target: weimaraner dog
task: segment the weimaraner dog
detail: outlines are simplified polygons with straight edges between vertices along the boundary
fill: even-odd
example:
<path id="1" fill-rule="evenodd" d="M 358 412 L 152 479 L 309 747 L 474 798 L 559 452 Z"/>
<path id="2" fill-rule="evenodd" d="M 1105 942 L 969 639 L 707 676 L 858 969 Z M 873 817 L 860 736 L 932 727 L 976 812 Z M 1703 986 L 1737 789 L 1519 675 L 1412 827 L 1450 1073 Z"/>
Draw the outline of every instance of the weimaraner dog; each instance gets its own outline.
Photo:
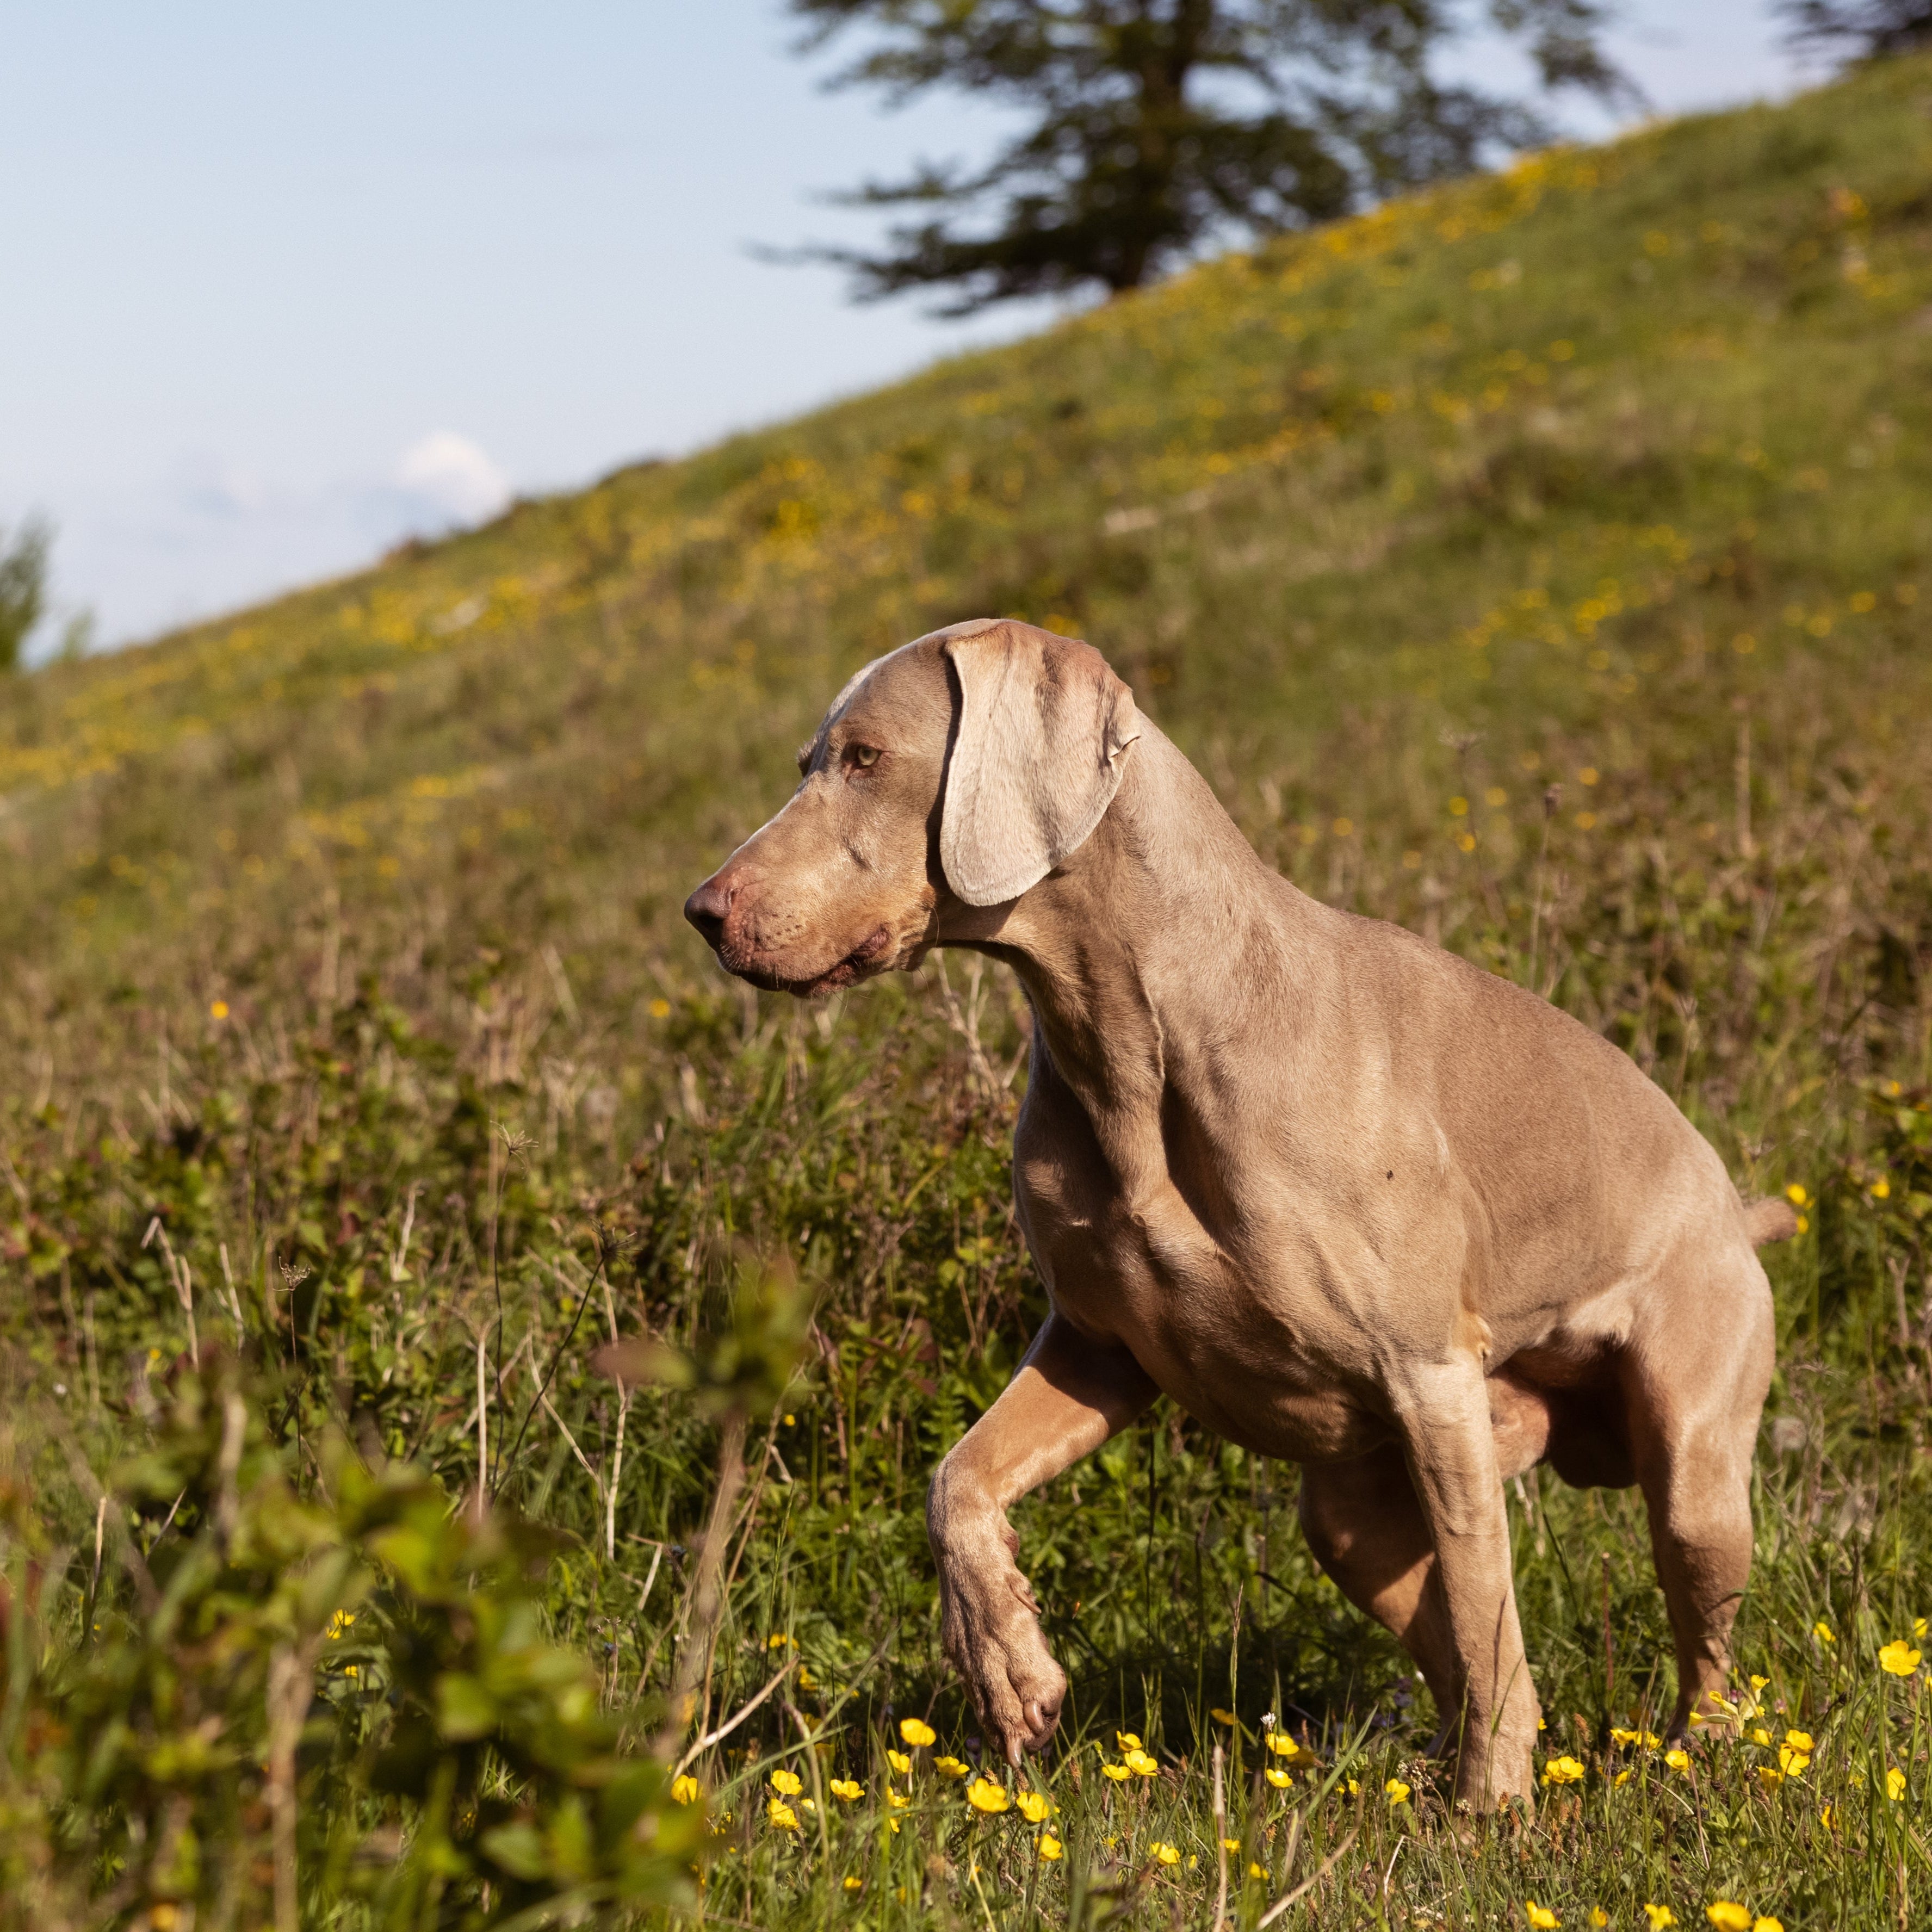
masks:
<path id="1" fill-rule="evenodd" d="M 941 1463 L 928 1504 L 947 1652 L 1010 1762 L 1050 1737 L 1066 1688 L 1015 1560 L 1009 1506 L 1101 1445 L 1164 1392 L 1210 1429 L 1251 1450 L 1302 1465 L 1300 1522 L 1322 1569 L 1412 1654 L 1436 1700 L 1460 1798 L 1479 1805 L 1531 1796 L 1539 1713 L 1515 1606 L 1503 1484 L 1544 1460 L 1573 1485 L 1642 1486 L 1677 1651 L 1677 1726 L 1725 1682 L 1730 1634 L 1753 1552 L 1749 1471 L 1773 1359 L 1773 1302 L 1753 1245 L 1793 1232 L 1783 1202 L 1744 1203 L 1714 1149 L 1625 1055 L 1561 1010 L 1395 926 L 1328 909 L 1272 872 L 1094 649 L 1015 621 L 975 620 L 931 634 L 874 662 L 846 685 L 799 760 L 802 781 L 790 802 L 692 895 L 685 910 L 727 970 L 759 986 L 812 995 L 920 962 L 934 945 L 970 946 L 1011 965 L 1036 1016 L 1014 1157 L 1018 1215 L 1052 1307 L 1010 1384 Z"/>

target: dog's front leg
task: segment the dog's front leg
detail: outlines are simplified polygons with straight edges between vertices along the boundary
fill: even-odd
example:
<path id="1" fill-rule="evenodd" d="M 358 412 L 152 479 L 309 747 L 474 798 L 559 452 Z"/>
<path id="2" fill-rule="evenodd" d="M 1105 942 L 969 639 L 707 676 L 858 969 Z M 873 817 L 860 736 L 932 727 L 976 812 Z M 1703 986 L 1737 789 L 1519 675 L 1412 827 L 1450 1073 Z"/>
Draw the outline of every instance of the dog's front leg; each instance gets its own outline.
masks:
<path id="1" fill-rule="evenodd" d="M 1126 1348 L 1087 1340 L 1056 1312 L 1043 1324 L 1012 1381 L 989 1410 L 948 1454 L 934 1478 L 928 1502 L 928 1533 L 940 1582 L 944 1648 L 964 1681 L 992 1745 L 1016 1766 L 1024 1750 L 1042 1748 L 1056 1725 L 1066 1681 L 1048 1648 L 1037 1620 L 1038 1603 L 1013 1560 L 1017 1540 L 1005 1516 L 1010 1504 L 1100 1446 L 1150 1405 L 1159 1390 Z"/>
<path id="2" fill-rule="evenodd" d="M 1515 1599 L 1509 1536 L 1481 1364 L 1475 1356 L 1460 1354 L 1410 1371 L 1394 1402 L 1415 1489 L 1434 1541 L 1437 1558 L 1436 1578 L 1456 1660 L 1455 1708 L 1443 1712 L 1452 1736 L 1460 1737 L 1456 1796 L 1482 1808 L 1514 1796 L 1534 1796 L 1532 1756 L 1540 1713 L 1524 1651 Z"/>

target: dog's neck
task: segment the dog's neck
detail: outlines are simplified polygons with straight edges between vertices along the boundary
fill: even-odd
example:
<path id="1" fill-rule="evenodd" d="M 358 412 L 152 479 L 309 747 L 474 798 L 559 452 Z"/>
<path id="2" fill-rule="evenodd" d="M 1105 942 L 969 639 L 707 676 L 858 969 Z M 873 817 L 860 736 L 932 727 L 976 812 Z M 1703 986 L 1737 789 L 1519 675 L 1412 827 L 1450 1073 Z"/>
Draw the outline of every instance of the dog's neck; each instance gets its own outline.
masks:
<path id="1" fill-rule="evenodd" d="M 1046 879 L 958 939 L 1007 960 L 1024 983 L 1052 1063 L 1104 1134 L 1106 1121 L 1155 1119 L 1171 1090 L 1214 1078 L 1214 1056 L 1241 1054 L 1264 1015 L 1278 1029 L 1292 1004 L 1295 960 L 1315 943 L 1308 920 L 1319 910 L 1264 865 L 1190 764 L 1162 734 L 1149 726 L 1125 754 L 1128 766 L 1114 800 L 1090 838 Z M 1178 1066 L 1176 1042 L 1182 1041 L 1201 1064 Z"/>

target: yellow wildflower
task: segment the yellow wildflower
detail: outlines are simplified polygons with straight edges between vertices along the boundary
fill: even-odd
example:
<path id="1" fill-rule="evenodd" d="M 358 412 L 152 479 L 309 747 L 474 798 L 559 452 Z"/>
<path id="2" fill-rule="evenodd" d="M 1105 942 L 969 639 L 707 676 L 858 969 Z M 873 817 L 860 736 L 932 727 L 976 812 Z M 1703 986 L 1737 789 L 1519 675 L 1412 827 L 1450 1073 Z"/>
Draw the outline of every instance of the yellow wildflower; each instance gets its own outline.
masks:
<path id="1" fill-rule="evenodd" d="M 835 1796 L 848 1803 L 855 1802 L 862 1796 L 864 1787 L 858 1780 L 850 1779 L 834 1779 L 830 1780 L 829 1787 Z"/>
<path id="2" fill-rule="evenodd" d="M 1050 1833 L 1042 1833 L 1036 1841 L 1039 1855 L 1042 1860 L 1051 1862 L 1058 1861 L 1063 1855 L 1062 1842 Z"/>
<path id="3" fill-rule="evenodd" d="M 1216 1707 L 1211 1709 L 1210 1716 L 1213 1720 L 1224 1725 L 1232 1726 L 1237 1724 L 1238 1721 L 1235 1714 L 1230 1712 Z"/>
<path id="4" fill-rule="evenodd" d="M 1784 1932 L 1780 1921 L 1772 1916 L 1760 1916 L 1753 1921 L 1752 1932 Z"/>
<path id="5" fill-rule="evenodd" d="M 1264 1773 L 1268 1784 L 1276 1789 L 1286 1789 L 1293 1782 L 1292 1774 L 1286 1771 L 1268 1766 Z"/>
<path id="6" fill-rule="evenodd" d="M 1721 1932 L 1750 1932 L 1752 1915 L 1746 1907 L 1736 1902 L 1721 1899 L 1707 1906 L 1705 1913 L 1708 1922 Z"/>
<path id="7" fill-rule="evenodd" d="M 797 1683 L 801 1689 L 809 1690 L 818 1688 L 818 1682 L 808 1667 L 801 1665 L 797 1674 Z"/>
<path id="8" fill-rule="evenodd" d="M 911 1760 L 908 1754 L 889 1748 L 886 1754 L 890 1765 L 893 1772 L 903 1774 L 909 1773 L 911 1768 Z"/>
<path id="9" fill-rule="evenodd" d="M 1142 1740 L 1138 1735 L 1129 1732 L 1116 1732 L 1117 1744 L 1124 1754 L 1142 1749 Z"/>
<path id="10" fill-rule="evenodd" d="M 1239 1852 L 1242 1842 L 1238 1838 L 1224 1838 L 1220 1841 L 1224 1850 L 1232 1852 Z"/>
<path id="11" fill-rule="evenodd" d="M 1825 1644 L 1835 1644 L 1836 1638 L 1826 1621 L 1821 1619 L 1814 1622 L 1812 1634 Z"/>
<path id="12" fill-rule="evenodd" d="M 1561 1925 L 1560 1918 L 1554 1911 L 1539 1905 L 1534 1900 L 1528 1900 L 1526 1906 L 1528 1924 L 1538 1932 L 1549 1932 Z"/>
<path id="13" fill-rule="evenodd" d="M 1907 1787 L 1906 1777 L 1902 1770 L 1896 1767 L 1890 1767 L 1886 1772 L 1886 1790 L 1888 1798 L 1894 1803 L 1903 1799 Z"/>
<path id="14" fill-rule="evenodd" d="M 1010 1802 L 1007 1795 L 1000 1786 L 982 1776 L 969 1785 L 965 1793 L 968 1802 L 975 1810 L 986 1814 L 995 1815 L 1007 1810 Z"/>
<path id="15" fill-rule="evenodd" d="M 1800 1776 L 1808 1766 L 1815 1748 L 1811 1735 L 1797 1730 L 1788 1730 L 1779 1750 L 1780 1768 L 1787 1776 Z"/>
<path id="16" fill-rule="evenodd" d="M 1651 1932 L 1665 1932 L 1665 1929 L 1676 1925 L 1678 1922 L 1670 1906 L 1646 1902 L 1643 1909 L 1647 1916 Z"/>
<path id="17" fill-rule="evenodd" d="M 1788 1199 L 1794 1207 L 1802 1208 L 1807 1204 L 1810 1198 L 1807 1190 L 1802 1184 L 1795 1182 L 1788 1185 L 1785 1191 Z"/>
<path id="18" fill-rule="evenodd" d="M 767 1650 L 773 1650 L 790 1646 L 794 1642 L 791 1637 L 783 1633 L 776 1633 L 769 1637 L 766 1644 Z"/>
<path id="19" fill-rule="evenodd" d="M 1257 1862 L 1250 1861 L 1248 1869 L 1248 1876 L 1252 1880 L 1264 1879 L 1266 1876 L 1264 1868 Z"/>
<path id="20" fill-rule="evenodd" d="M 1632 1769 L 1627 1768 L 1617 1772 L 1613 1780 L 1614 1786 L 1620 1787 L 1628 1782 L 1633 1775 Z"/>
<path id="21" fill-rule="evenodd" d="M 675 1777 L 672 1782 L 670 1795 L 674 1802 L 686 1805 L 694 1802 L 698 1796 L 699 1789 L 697 1780 L 687 1773 Z"/>
<path id="22" fill-rule="evenodd" d="M 1894 1641 L 1885 1645 L 1878 1653 L 1880 1667 L 1888 1673 L 1901 1677 L 1910 1677 L 1916 1672 L 1921 1660 L 1921 1652 L 1900 1641 Z"/>
<path id="23" fill-rule="evenodd" d="M 791 1831 L 800 1830 L 799 1821 L 795 1811 L 780 1798 L 774 1797 L 768 1801 L 766 1814 L 769 1822 L 775 1828 Z"/>
<path id="24" fill-rule="evenodd" d="M 1542 1781 L 1546 1785 L 1563 1786 L 1581 1782 L 1586 1774 L 1586 1767 L 1574 1757 L 1565 1755 L 1550 1760 L 1546 1764 Z"/>
<path id="25" fill-rule="evenodd" d="M 356 1612 L 339 1610 L 332 1614 L 326 1634 L 330 1640 L 340 1640 L 356 1622 Z"/>
<path id="26" fill-rule="evenodd" d="M 1180 1854 L 1178 1846 L 1164 1842 L 1156 1841 L 1149 1847 L 1152 1856 L 1162 1864 L 1170 1866 L 1180 1862 Z"/>
<path id="27" fill-rule="evenodd" d="M 906 1808 L 910 1803 L 910 1798 L 906 1795 L 890 1790 L 886 1794 L 889 1804 L 894 1810 Z"/>
<path id="28" fill-rule="evenodd" d="M 842 1879 L 843 1888 L 848 1892 L 856 1892 L 862 1889 L 863 1881 L 854 1875 L 848 1874 Z"/>
<path id="29" fill-rule="evenodd" d="M 1691 1766 L 1688 1754 L 1680 1748 L 1670 1750 L 1665 1754 L 1664 1762 L 1668 1768 L 1681 1774 L 1688 1774 Z"/>
<path id="30" fill-rule="evenodd" d="M 1784 1780 L 1784 1773 L 1768 1765 L 1757 1766 L 1757 1776 L 1761 1784 L 1768 1790 L 1773 1789 Z"/>
<path id="31" fill-rule="evenodd" d="M 1124 1761 L 1138 1775 L 1150 1778 L 1158 1775 L 1159 1763 L 1152 1756 L 1144 1750 L 1137 1749 L 1128 1751 Z"/>
<path id="32" fill-rule="evenodd" d="M 795 1774 L 788 1770 L 780 1769 L 772 1774 L 770 1780 L 772 1790 L 787 1798 L 797 1795 L 802 1790 L 801 1780 Z"/>
<path id="33" fill-rule="evenodd" d="M 900 1736 L 907 1745 L 916 1748 L 932 1745 L 936 1740 L 936 1734 L 932 1727 L 917 1718 L 909 1718 L 902 1720 L 898 1727 Z"/>
<path id="34" fill-rule="evenodd" d="M 1028 1822 L 1036 1824 L 1042 1823 L 1048 1816 L 1052 1808 L 1050 1802 L 1044 1795 L 1035 1791 L 1029 1790 L 1022 1793 L 1018 1800 L 1018 1810 Z"/>
<path id="35" fill-rule="evenodd" d="M 1768 1748 L 1772 1742 L 1768 1732 L 1761 1726 L 1754 1728 L 1750 1734 L 1752 1742 L 1758 1746 Z"/>
<path id="36" fill-rule="evenodd" d="M 1284 1732 L 1276 1732 L 1270 1734 L 1266 1741 L 1268 1750 L 1273 1754 L 1292 1760 L 1302 1754 L 1301 1747 L 1294 1738 Z"/>
<path id="37" fill-rule="evenodd" d="M 1770 1680 L 1766 1676 L 1752 1674 L 1748 1680 L 1754 1692 L 1760 1692 L 1768 1685 Z"/>
<path id="38" fill-rule="evenodd" d="M 1401 1779 L 1392 1778 L 1385 1782 L 1384 1790 L 1392 1805 L 1399 1805 L 1407 1802 L 1412 1796 L 1412 1787 Z"/>
<path id="39" fill-rule="evenodd" d="M 1106 1763 L 1101 1767 L 1103 1775 L 1117 1783 L 1126 1781 L 1132 1774 L 1127 1766 Z"/>
<path id="40" fill-rule="evenodd" d="M 970 1767 L 959 1760 L 950 1755 L 936 1757 L 933 1761 L 934 1768 L 950 1779 L 958 1780 L 964 1778 L 968 1775 Z"/>
<path id="41" fill-rule="evenodd" d="M 1600 1928 L 1606 1927 L 1610 1924 L 1609 1916 L 1600 1906 L 1592 1906 L 1588 1916 L 1588 1922 L 1592 1927 Z"/>

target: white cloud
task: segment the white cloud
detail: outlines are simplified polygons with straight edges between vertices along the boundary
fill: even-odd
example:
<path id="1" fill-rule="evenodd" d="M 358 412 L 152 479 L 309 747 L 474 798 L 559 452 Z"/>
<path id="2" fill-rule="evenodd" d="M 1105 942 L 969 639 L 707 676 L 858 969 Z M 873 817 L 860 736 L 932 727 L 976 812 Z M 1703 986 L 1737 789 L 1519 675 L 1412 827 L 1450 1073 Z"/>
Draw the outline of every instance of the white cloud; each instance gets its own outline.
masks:
<path id="1" fill-rule="evenodd" d="M 498 514 L 511 499 L 509 479 L 476 442 L 448 430 L 422 436 L 385 466 L 379 457 L 358 474 L 302 476 L 210 449 L 183 452 L 163 473 L 128 484 L 67 492 L 46 506 L 57 526 L 53 592 L 61 616 L 90 607 L 107 646 L 146 637 L 366 565 L 404 537 L 436 537 Z M 33 502 L 17 501 L 0 483 L 0 526 L 10 526 Z M 38 656 L 52 649 L 58 625 L 50 620 L 34 639 Z"/>
<path id="2" fill-rule="evenodd" d="M 512 496 L 508 478 L 476 442 L 452 430 L 440 430 L 425 435 L 402 452 L 397 462 L 394 478 L 398 487 L 464 523 L 478 521 L 497 514 L 507 505 Z"/>

